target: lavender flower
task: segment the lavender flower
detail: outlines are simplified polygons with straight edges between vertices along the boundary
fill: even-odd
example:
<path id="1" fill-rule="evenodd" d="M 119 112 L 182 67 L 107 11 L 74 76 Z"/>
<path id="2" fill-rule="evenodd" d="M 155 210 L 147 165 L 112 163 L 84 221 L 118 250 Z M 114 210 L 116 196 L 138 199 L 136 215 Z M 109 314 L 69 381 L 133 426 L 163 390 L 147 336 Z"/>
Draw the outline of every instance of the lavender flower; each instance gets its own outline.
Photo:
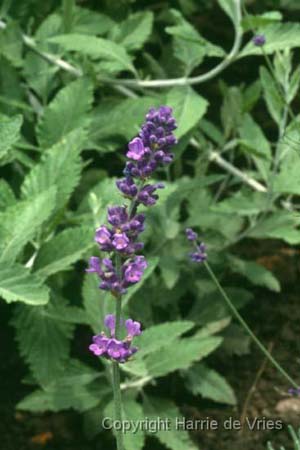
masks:
<path id="1" fill-rule="evenodd" d="M 108 359 L 118 361 L 120 364 L 125 362 L 139 349 L 136 347 L 132 347 L 131 343 L 134 337 L 141 334 L 141 324 L 138 322 L 131 319 L 126 320 L 125 325 L 127 333 L 126 337 L 122 340 L 115 339 L 115 325 L 116 319 L 114 315 L 110 314 L 105 317 L 104 323 L 110 332 L 110 337 L 106 336 L 104 332 L 93 337 L 93 343 L 89 346 L 89 350 L 96 356 L 102 356 Z"/>
<path id="2" fill-rule="evenodd" d="M 177 126 L 170 107 L 162 106 L 157 109 L 151 108 L 142 127 L 138 137 L 133 138 L 128 146 L 128 150 L 126 155 L 129 159 L 126 164 L 124 171 L 125 178 L 117 181 L 116 186 L 126 198 L 131 200 L 130 206 L 122 205 L 108 207 L 107 219 L 108 225 L 102 225 L 96 230 L 95 239 L 101 251 L 110 253 L 108 258 L 90 257 L 87 272 L 96 273 L 100 280 L 99 288 L 111 292 L 120 301 L 127 288 L 139 282 L 148 266 L 145 257 L 137 254 L 143 247 L 143 243 L 138 240 L 144 229 L 145 215 L 137 213 L 139 205 L 151 206 L 155 204 L 158 199 L 157 190 L 164 187 L 162 183 L 150 183 L 148 179 L 160 164 L 169 164 L 173 158 L 170 148 L 177 142 L 173 132 Z M 130 319 L 125 322 L 127 333 L 126 339 L 119 340 L 119 328 L 116 324 L 114 315 L 107 315 L 104 322 L 110 333 L 109 337 L 103 332 L 93 338 L 93 343 L 88 347 L 95 356 L 102 356 L 123 363 L 136 352 L 138 348 L 130 346 L 133 338 L 141 333 L 141 324 Z"/>
<path id="3" fill-rule="evenodd" d="M 147 262 L 144 257 L 135 255 L 143 248 L 143 243 L 138 241 L 139 236 L 144 230 L 145 215 L 137 213 L 138 206 L 142 204 L 146 206 L 154 205 L 158 199 L 157 190 L 164 188 L 162 183 L 154 183 L 146 182 L 160 164 L 168 164 L 174 158 L 169 149 L 177 142 L 173 132 L 176 128 L 176 123 L 170 107 L 162 106 L 157 109 L 151 108 L 146 116 L 146 121 L 142 126 L 139 135 L 130 141 L 126 155 L 129 159 L 124 170 L 125 178 L 117 181 L 117 186 L 124 196 L 132 201 L 130 207 L 124 205 L 112 206 L 108 208 L 107 220 L 109 225 L 102 225 L 96 230 L 95 239 L 101 251 L 110 253 L 109 258 L 102 259 L 95 257 L 90 258 L 89 267 L 87 271 L 98 275 L 101 281 L 99 287 L 104 290 L 111 291 L 113 295 L 119 296 L 125 293 L 128 287 L 140 281 L 147 266 Z M 121 266 L 116 269 L 116 255 L 121 260 Z"/>
<path id="4" fill-rule="evenodd" d="M 300 387 L 296 388 L 290 388 L 288 391 L 289 394 L 293 396 L 300 396 Z"/>
<path id="5" fill-rule="evenodd" d="M 203 243 L 198 243 L 197 238 L 198 240 L 198 235 L 195 231 L 190 228 L 188 228 L 184 231 L 186 231 L 186 236 L 189 241 L 193 242 L 194 250 L 194 251 L 189 253 L 189 256 L 192 262 L 201 263 L 203 262 L 207 259 L 206 248 L 205 244 Z"/>
<path id="6" fill-rule="evenodd" d="M 252 39 L 252 41 L 254 45 L 259 47 L 263 46 L 266 42 L 266 39 L 264 35 L 262 34 L 259 34 L 255 35 Z"/>

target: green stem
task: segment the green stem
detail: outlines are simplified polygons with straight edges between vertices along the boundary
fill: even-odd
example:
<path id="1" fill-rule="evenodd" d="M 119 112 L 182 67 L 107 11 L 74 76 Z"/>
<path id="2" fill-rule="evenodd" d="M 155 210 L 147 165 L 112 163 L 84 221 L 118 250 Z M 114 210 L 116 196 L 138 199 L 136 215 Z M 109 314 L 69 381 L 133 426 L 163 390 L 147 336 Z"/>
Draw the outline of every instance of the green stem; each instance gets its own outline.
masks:
<path id="1" fill-rule="evenodd" d="M 122 421 L 122 401 L 120 385 L 120 374 L 119 363 L 116 361 L 112 361 L 112 375 L 113 373 L 112 379 L 114 398 L 114 410 L 115 420 L 121 423 Z M 120 340 L 121 324 L 122 296 L 120 294 L 115 300 L 116 307 L 115 312 L 115 338 Z M 123 431 L 119 429 L 115 431 L 115 435 L 117 443 L 117 450 L 124 450 L 123 439 Z M 118 275 L 120 275 L 121 267 L 121 260 L 119 255 L 117 253 L 115 262 L 116 266 L 116 271 Z"/>
<path id="2" fill-rule="evenodd" d="M 115 420 L 121 423 L 122 423 L 122 402 L 120 386 L 120 373 L 119 364 L 117 361 L 113 361 L 112 366 L 113 364 L 113 384 L 114 400 L 115 416 Z M 118 429 L 115 430 L 115 435 L 117 443 L 117 450 L 124 450 L 123 439 L 123 435 L 122 430 Z"/>
<path id="3" fill-rule="evenodd" d="M 74 7 L 75 1 L 73 0 L 63 0 L 62 7 L 63 5 L 63 16 L 64 32 L 67 33 L 71 32 L 72 28 L 73 18 Z"/>
<path id="4" fill-rule="evenodd" d="M 222 287 L 210 266 L 206 260 L 204 264 L 211 278 L 215 284 L 225 301 L 228 307 L 240 323 L 251 338 L 259 348 L 266 357 L 281 374 L 289 383 L 292 387 L 298 388 L 297 384 L 287 373 L 282 367 L 273 357 L 270 353 L 255 335 L 244 320 Z"/>

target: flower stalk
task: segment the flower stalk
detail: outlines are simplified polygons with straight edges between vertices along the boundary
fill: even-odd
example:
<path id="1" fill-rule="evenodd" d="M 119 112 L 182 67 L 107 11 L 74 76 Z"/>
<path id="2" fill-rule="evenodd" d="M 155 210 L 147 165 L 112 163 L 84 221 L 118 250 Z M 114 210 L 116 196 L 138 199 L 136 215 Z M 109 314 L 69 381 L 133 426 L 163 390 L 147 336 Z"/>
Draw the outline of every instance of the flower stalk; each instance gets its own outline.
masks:
<path id="1" fill-rule="evenodd" d="M 162 106 L 157 109 L 151 108 L 146 116 L 146 122 L 142 125 L 139 135 L 128 144 L 127 161 L 124 171 L 124 177 L 116 182 L 117 188 L 124 197 L 129 200 L 128 204 L 113 206 L 108 207 L 107 221 L 109 225 L 102 225 L 96 230 L 95 240 L 102 252 L 108 253 L 108 257 L 103 258 L 95 257 L 90 258 L 88 272 L 97 274 L 100 280 L 99 289 L 111 292 L 115 300 L 115 315 L 107 315 L 103 323 L 109 330 L 109 335 L 103 332 L 93 337 L 93 343 L 88 347 L 94 355 L 104 357 L 112 362 L 112 381 L 114 401 L 114 415 L 117 422 L 122 421 L 122 403 L 119 365 L 125 363 L 137 352 L 138 348 L 131 345 L 134 337 L 141 334 L 141 324 L 131 319 L 123 320 L 122 315 L 122 296 L 126 293 L 128 288 L 140 281 L 147 266 L 147 262 L 144 256 L 138 254 L 143 248 L 143 243 L 138 241 L 140 233 L 144 230 L 145 215 L 138 213 L 138 207 L 142 205 L 149 207 L 155 204 L 159 198 L 156 191 L 164 187 L 162 183 L 150 183 L 149 179 L 158 166 L 168 164 L 174 159 L 170 149 L 177 141 L 173 133 L 177 126 L 175 120 L 172 116 L 172 109 L 166 106 Z M 122 430 L 114 430 L 117 443 L 117 450 L 124 450 Z M 123 328 L 127 330 L 127 336 L 123 339 Z"/>

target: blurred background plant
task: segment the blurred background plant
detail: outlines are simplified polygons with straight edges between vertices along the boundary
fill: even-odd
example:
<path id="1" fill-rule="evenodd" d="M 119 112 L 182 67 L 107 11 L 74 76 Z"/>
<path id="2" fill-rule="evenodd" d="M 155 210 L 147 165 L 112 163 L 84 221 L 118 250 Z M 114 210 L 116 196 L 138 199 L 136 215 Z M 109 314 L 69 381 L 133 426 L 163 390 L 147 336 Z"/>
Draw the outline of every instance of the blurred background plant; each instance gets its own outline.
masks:
<path id="1" fill-rule="evenodd" d="M 184 234 L 185 227 L 195 227 L 207 245 L 210 263 L 238 310 L 252 303 L 258 286 L 277 294 L 281 287 L 269 261 L 259 250 L 284 245 L 288 248 L 299 245 L 300 139 L 297 111 L 300 76 L 297 49 L 300 45 L 299 2 L 291 0 L 241 2 L 237 0 L 204 1 L 182 0 L 169 2 L 143 1 L 16 1 L 2 1 L 0 13 L 0 216 L 0 295 L 10 308 L 3 305 L 4 316 L 14 327 L 20 356 L 28 368 L 26 396 L 18 399 L 17 409 L 35 413 L 73 409 L 82 413 L 90 437 L 101 432 L 101 418 L 110 413 L 112 395 L 108 381 L 107 367 L 101 362 L 96 365 L 87 350 L 91 334 L 100 332 L 105 315 L 112 312 L 113 304 L 109 295 L 97 290 L 97 280 L 84 274 L 88 257 L 93 254 L 94 228 L 104 222 L 106 206 L 119 200 L 114 180 L 121 175 L 127 142 L 135 136 L 149 107 L 164 104 L 171 106 L 178 124 L 175 160 L 171 167 L 158 173 L 166 185 L 159 203 L 150 212 L 144 238 L 150 263 L 142 283 L 126 295 L 126 314 L 141 321 L 146 332 L 138 339 L 141 350 L 133 361 L 124 366 L 122 385 L 125 402 L 125 417 L 131 419 L 162 416 L 175 420 L 186 396 L 201 397 L 234 409 L 237 403 L 234 387 L 227 380 L 221 361 L 249 354 L 249 338 L 231 316 L 206 272 L 187 263 L 188 246 Z M 198 448 L 186 432 L 174 430 L 153 435 L 164 445 L 175 450 Z M 125 440 L 126 450 L 142 449 L 147 435 L 141 431 Z M 263 47 L 256 47 L 252 41 L 254 33 L 263 34 L 267 40 Z M 279 386 L 286 391 L 291 386 Z"/>

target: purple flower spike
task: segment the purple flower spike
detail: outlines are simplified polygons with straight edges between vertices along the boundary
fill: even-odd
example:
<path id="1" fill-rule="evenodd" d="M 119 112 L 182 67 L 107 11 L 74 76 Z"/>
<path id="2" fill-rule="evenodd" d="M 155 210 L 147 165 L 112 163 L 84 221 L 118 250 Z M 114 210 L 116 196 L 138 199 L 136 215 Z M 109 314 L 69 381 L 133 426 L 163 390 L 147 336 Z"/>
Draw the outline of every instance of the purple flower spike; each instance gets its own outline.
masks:
<path id="1" fill-rule="evenodd" d="M 142 139 L 137 137 L 138 138 L 135 138 L 130 142 L 128 146 L 129 150 L 126 155 L 127 157 L 132 159 L 138 161 L 142 159 L 145 153 L 145 148 Z"/>
<path id="2" fill-rule="evenodd" d="M 197 243 L 198 236 L 196 232 L 194 232 L 191 228 L 187 228 L 186 231 L 186 236 L 188 240 L 192 242 L 194 247 L 194 251 L 189 253 L 189 256 L 192 262 L 201 263 L 203 262 L 207 259 L 206 248 L 205 244 L 203 243 Z"/>
<path id="3" fill-rule="evenodd" d="M 142 126 L 138 136 L 133 138 L 129 143 L 126 155 L 129 159 L 126 163 L 123 173 L 125 177 L 116 182 L 117 187 L 126 199 L 127 205 L 109 206 L 107 216 L 108 225 L 101 225 L 96 231 L 95 240 L 99 245 L 101 251 L 109 252 L 109 258 L 103 258 L 91 257 L 87 272 L 96 273 L 100 280 L 99 289 L 111 292 L 119 301 L 121 296 L 127 292 L 127 288 L 140 281 L 147 266 L 147 262 L 144 256 L 136 254 L 143 249 L 144 243 L 139 241 L 139 236 L 144 230 L 145 215 L 138 212 L 140 205 L 150 206 L 155 204 L 158 199 L 157 191 L 165 186 L 161 183 L 154 183 L 149 180 L 153 173 L 159 166 L 171 163 L 173 159 L 171 149 L 177 142 L 174 131 L 177 127 L 176 122 L 172 115 L 172 109 L 166 105 L 158 108 L 151 108 L 146 116 L 146 120 Z M 103 333 L 94 337 L 89 349 L 93 354 L 122 363 L 126 362 L 138 349 L 130 345 L 133 338 L 141 334 L 141 326 L 139 322 L 128 319 L 125 324 L 127 335 L 122 341 L 116 333 L 115 316 L 110 314 L 105 319 L 104 324 L 109 330 L 109 337 Z M 205 253 L 203 249 L 197 247 L 196 253 Z M 123 321 L 120 325 L 124 326 Z"/>
<path id="4" fill-rule="evenodd" d="M 266 39 L 264 35 L 262 34 L 258 34 L 253 37 L 252 41 L 254 45 L 259 47 L 263 46 L 266 42 Z"/>
<path id="5" fill-rule="evenodd" d="M 186 235 L 188 240 L 192 241 L 196 241 L 198 237 L 198 234 L 191 229 L 192 228 L 188 228 L 184 231 L 186 231 Z"/>

